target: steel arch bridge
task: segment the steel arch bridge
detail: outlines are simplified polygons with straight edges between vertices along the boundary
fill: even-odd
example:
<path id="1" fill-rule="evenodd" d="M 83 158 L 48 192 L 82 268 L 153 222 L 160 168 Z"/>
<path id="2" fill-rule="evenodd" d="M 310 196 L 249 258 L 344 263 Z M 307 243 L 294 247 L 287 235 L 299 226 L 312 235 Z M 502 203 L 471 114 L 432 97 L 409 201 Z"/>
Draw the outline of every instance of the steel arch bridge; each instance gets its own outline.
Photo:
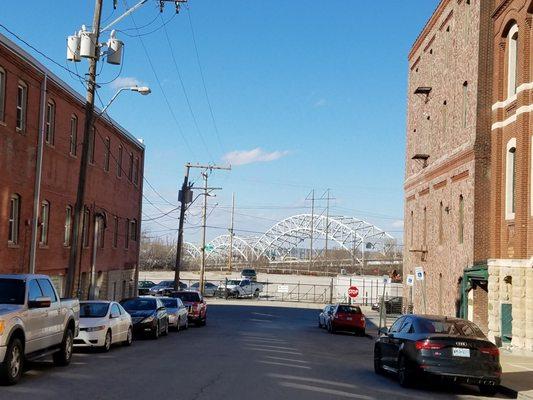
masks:
<path id="1" fill-rule="evenodd" d="M 201 257 L 201 253 L 197 246 L 192 243 L 188 242 L 184 242 L 183 245 L 183 249 L 184 253 L 183 254 L 184 258 L 195 259 L 197 259 Z"/>
<path id="2" fill-rule="evenodd" d="M 303 242 L 312 238 L 327 238 L 351 254 L 355 261 L 361 262 L 360 258 L 366 251 L 384 253 L 395 246 L 395 240 L 392 236 L 376 226 L 355 217 L 339 216 L 329 216 L 305 214 L 299 214 L 281 220 L 259 237 L 249 237 L 233 236 L 233 251 L 234 257 L 249 261 L 263 257 L 271 261 L 282 260 L 287 256 Z M 212 249 L 205 257 L 217 260 L 227 259 L 230 245 L 230 235 L 226 234 L 217 237 L 208 244 Z M 197 249 L 190 254 L 200 256 L 201 252 Z"/>

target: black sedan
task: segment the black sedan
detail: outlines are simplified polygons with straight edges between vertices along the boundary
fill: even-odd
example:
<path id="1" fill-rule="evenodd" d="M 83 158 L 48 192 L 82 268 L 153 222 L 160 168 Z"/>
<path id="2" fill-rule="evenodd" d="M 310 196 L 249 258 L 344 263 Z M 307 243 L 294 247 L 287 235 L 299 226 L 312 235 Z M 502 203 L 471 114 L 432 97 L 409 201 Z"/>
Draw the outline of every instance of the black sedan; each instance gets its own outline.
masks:
<path id="1" fill-rule="evenodd" d="M 138 286 L 138 294 L 141 295 L 145 295 L 149 294 L 149 289 L 156 285 L 154 282 L 146 280 L 143 281 L 139 281 Z"/>
<path id="2" fill-rule="evenodd" d="M 374 368 L 376 373 L 381 373 L 385 371 L 396 373 L 402 386 L 407 387 L 424 377 L 436 377 L 453 382 L 478 385 L 482 393 L 486 395 L 494 394 L 501 378 L 501 367 L 499 361 L 499 349 L 486 338 L 482 332 L 474 323 L 462 319 L 439 316 L 421 315 L 404 315 L 396 320 L 389 330 L 382 328 L 374 348 Z"/>
<path id="3" fill-rule="evenodd" d="M 169 330 L 169 318 L 165 307 L 160 299 L 149 296 L 144 297 L 136 297 L 122 300 L 120 303 L 125 310 L 131 315 L 134 333 L 139 334 L 149 334 L 152 338 L 157 339 L 161 335 L 167 335 Z"/>
<path id="4" fill-rule="evenodd" d="M 396 296 L 388 299 L 384 301 L 386 314 L 400 314 L 402 313 L 403 305 L 403 298 L 401 297 Z M 372 309 L 375 310 L 379 311 L 381 306 L 381 301 L 378 301 L 372 305 Z"/>

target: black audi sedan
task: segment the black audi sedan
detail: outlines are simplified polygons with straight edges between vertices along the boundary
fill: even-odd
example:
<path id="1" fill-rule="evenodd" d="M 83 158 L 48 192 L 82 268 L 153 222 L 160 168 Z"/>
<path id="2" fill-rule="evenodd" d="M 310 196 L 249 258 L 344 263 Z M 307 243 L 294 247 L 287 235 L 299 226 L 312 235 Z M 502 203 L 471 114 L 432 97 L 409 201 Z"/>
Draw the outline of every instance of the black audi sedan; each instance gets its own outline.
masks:
<path id="1" fill-rule="evenodd" d="M 374 349 L 374 371 L 379 374 L 385 371 L 392 372 L 398 375 L 399 383 L 406 388 L 426 377 L 435 377 L 453 382 L 478 385 L 483 395 L 493 395 L 496 391 L 501 379 L 501 366 L 499 360 L 499 349 L 487 339 L 480 329 L 472 322 L 462 319 L 428 315 L 405 315 L 398 318 L 389 329 L 382 328 L 376 341 Z"/>
<path id="2" fill-rule="evenodd" d="M 169 330 L 169 320 L 167 312 L 162 301 L 158 298 L 150 296 L 142 296 L 138 297 L 125 299 L 119 302 L 122 306 L 131 316 L 133 324 L 133 329 L 135 334 L 149 334 L 152 338 L 157 339 L 161 335 L 167 335 Z"/>

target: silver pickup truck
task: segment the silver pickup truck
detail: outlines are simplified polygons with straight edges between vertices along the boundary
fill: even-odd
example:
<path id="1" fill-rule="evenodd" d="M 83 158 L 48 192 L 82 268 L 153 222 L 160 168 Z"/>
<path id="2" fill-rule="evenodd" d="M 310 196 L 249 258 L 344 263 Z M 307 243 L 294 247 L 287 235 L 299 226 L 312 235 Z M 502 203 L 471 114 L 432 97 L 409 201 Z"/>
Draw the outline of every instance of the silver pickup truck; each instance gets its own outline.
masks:
<path id="1" fill-rule="evenodd" d="M 24 361 L 52 355 L 55 365 L 69 365 L 72 355 L 73 341 L 79 330 L 79 301 L 75 299 L 60 299 L 50 279 L 44 275 L 31 275 L 0 275 L 0 382 L 4 384 L 16 384 L 20 379 L 22 374 Z"/>

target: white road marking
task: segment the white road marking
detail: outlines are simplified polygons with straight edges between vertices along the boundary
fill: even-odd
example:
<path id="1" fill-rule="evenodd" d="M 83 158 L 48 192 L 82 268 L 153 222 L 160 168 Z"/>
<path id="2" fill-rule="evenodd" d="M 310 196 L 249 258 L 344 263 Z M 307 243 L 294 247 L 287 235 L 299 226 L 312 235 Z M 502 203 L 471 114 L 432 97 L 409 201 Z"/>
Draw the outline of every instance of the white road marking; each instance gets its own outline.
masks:
<path id="1" fill-rule="evenodd" d="M 280 353 L 285 354 L 298 355 L 302 355 L 302 353 L 298 352 L 282 350 L 270 349 L 261 348 L 251 347 L 247 347 L 247 349 L 251 350 L 267 352 Z"/>
<path id="2" fill-rule="evenodd" d="M 287 380 L 304 381 L 319 384 L 323 384 L 340 387 L 354 389 L 359 387 L 356 385 L 328 380 L 325 380 L 316 378 L 312 378 L 297 376 L 288 375 L 272 373 L 267 375 L 270 377 L 277 378 Z"/>
<path id="3" fill-rule="evenodd" d="M 341 397 L 360 399 L 371 400 L 375 398 L 373 397 L 363 395 L 332 389 L 304 384 L 300 384 L 292 382 L 281 382 L 280 385 L 285 387 L 310 391 L 319 393 L 323 393 Z"/>
<path id="4" fill-rule="evenodd" d="M 281 366 L 293 368 L 307 369 L 311 369 L 311 367 L 302 365 L 297 365 L 279 362 L 270 361 L 262 360 L 258 360 L 257 362 L 265 364 Z"/>
<path id="5" fill-rule="evenodd" d="M 265 355 L 266 358 L 270 358 L 271 359 L 285 361 L 301 363 L 309 363 L 308 361 L 291 359 L 289 358 L 279 357 L 275 356 Z"/>
<path id="6" fill-rule="evenodd" d="M 516 364 L 508 364 L 511 366 L 522 369 L 526 371 L 533 371 L 533 369 L 525 366 L 524 365 Z"/>
<path id="7" fill-rule="evenodd" d="M 250 318 L 250 321 L 263 323 L 264 322 L 270 323 L 274 322 L 272 320 L 268 320 L 260 319 Z"/>
<path id="8" fill-rule="evenodd" d="M 251 343 L 248 345 L 252 346 L 264 348 L 270 348 L 274 349 L 285 350 L 294 351 L 295 349 L 291 347 L 275 346 L 264 344 L 255 343 Z"/>

